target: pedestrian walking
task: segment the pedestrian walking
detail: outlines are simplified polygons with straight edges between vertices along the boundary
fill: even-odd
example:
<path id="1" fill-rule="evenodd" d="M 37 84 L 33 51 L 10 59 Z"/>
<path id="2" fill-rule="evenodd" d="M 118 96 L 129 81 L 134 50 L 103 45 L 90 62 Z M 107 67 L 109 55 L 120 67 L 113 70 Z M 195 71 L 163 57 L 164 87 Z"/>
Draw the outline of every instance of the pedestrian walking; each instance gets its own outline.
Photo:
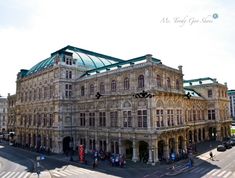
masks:
<path id="1" fill-rule="evenodd" d="M 213 162 L 214 159 L 213 158 L 213 153 L 211 151 L 210 153 L 209 156 L 210 154 L 210 158 Z"/>

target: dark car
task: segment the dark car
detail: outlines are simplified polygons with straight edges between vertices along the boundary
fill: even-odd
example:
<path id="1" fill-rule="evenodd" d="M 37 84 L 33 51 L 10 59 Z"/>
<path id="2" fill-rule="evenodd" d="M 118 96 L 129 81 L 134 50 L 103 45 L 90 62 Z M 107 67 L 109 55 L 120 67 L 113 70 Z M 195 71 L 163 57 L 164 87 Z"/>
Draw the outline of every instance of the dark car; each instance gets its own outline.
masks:
<path id="1" fill-rule="evenodd" d="M 231 137 L 230 140 L 230 144 L 233 146 L 235 146 L 235 138 L 233 137 Z"/>
<path id="2" fill-rule="evenodd" d="M 225 147 L 227 149 L 233 148 L 232 147 L 231 142 L 230 141 L 226 141 L 222 143 Z"/>
<path id="3" fill-rule="evenodd" d="M 226 151 L 226 147 L 222 144 L 217 146 L 217 151 Z"/>

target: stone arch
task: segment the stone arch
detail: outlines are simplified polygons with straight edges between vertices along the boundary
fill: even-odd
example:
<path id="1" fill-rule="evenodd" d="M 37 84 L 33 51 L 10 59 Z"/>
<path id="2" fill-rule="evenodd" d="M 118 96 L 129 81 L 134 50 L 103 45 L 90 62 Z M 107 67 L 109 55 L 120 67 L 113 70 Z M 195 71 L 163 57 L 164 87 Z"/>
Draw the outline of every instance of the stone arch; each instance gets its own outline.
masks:
<path id="1" fill-rule="evenodd" d="M 149 156 L 149 144 L 147 142 L 143 141 L 139 141 L 139 156 L 141 162 L 142 160 L 145 164 L 148 160 Z"/>
<path id="2" fill-rule="evenodd" d="M 70 149 L 70 147 L 71 137 L 69 136 L 67 136 L 63 138 L 63 151 L 67 156 Z"/>
<path id="3" fill-rule="evenodd" d="M 157 100 L 156 105 L 157 108 L 164 108 L 164 104 L 162 100 Z"/>
<path id="4" fill-rule="evenodd" d="M 123 141 L 124 153 L 126 157 L 126 159 L 132 159 L 133 155 L 133 145 L 132 141 L 128 140 L 125 140 Z"/>
<path id="5" fill-rule="evenodd" d="M 158 157 L 159 161 L 162 161 L 164 157 L 164 147 L 165 143 L 164 140 L 160 140 L 159 142 L 158 140 L 158 151 L 157 149 L 158 153 Z"/>
<path id="6" fill-rule="evenodd" d="M 131 103 L 129 101 L 125 101 L 122 106 L 123 108 L 127 108 L 131 107 Z"/>

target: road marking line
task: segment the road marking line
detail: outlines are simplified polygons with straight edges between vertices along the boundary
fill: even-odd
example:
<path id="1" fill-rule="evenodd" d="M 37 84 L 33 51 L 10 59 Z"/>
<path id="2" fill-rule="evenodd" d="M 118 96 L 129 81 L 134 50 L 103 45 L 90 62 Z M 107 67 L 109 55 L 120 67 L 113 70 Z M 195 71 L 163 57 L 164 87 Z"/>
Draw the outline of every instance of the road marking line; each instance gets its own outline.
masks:
<path id="1" fill-rule="evenodd" d="M 6 176 L 7 176 L 12 172 L 8 172 L 1 178 L 6 178 Z"/>
<path id="2" fill-rule="evenodd" d="M 219 177 L 223 175 L 226 171 L 223 171 L 219 174 L 218 175 Z"/>
<path id="3" fill-rule="evenodd" d="M 232 172 L 230 171 L 225 175 L 224 174 L 223 178 L 227 178 Z"/>
<path id="4" fill-rule="evenodd" d="M 220 172 L 220 170 L 218 170 L 216 171 L 212 174 L 214 176 Z"/>
<path id="5" fill-rule="evenodd" d="M 64 170 L 64 172 L 72 175 L 75 174 L 69 170 Z"/>
<path id="6" fill-rule="evenodd" d="M 21 172 L 16 172 L 16 174 L 11 178 L 14 178 Z"/>
<path id="7" fill-rule="evenodd" d="M 86 174 L 83 172 L 78 171 L 80 170 L 73 170 L 73 172 L 75 172 L 77 174 Z"/>
<path id="8" fill-rule="evenodd" d="M 59 177 L 61 176 L 55 173 L 53 173 L 51 174 L 57 177 Z"/>
<path id="9" fill-rule="evenodd" d="M 0 176 L 4 174 L 6 172 L 4 171 L 0 173 Z"/>
<path id="10" fill-rule="evenodd" d="M 76 170 L 66 170 L 70 172 L 71 173 L 76 174 L 80 173 L 75 171 Z M 85 174 L 81 172 L 80 174 Z"/>
<path id="11" fill-rule="evenodd" d="M 21 172 L 21 173 L 18 178 L 21 178 L 25 172 Z"/>
<path id="12" fill-rule="evenodd" d="M 61 172 L 57 171 L 52 171 L 55 172 L 55 173 L 63 176 L 67 176 L 67 174 L 63 173 L 65 172 L 59 171 Z"/>
<path id="13" fill-rule="evenodd" d="M 211 169 L 209 168 L 205 169 L 204 171 L 200 172 L 200 174 L 204 174 Z"/>
<path id="14" fill-rule="evenodd" d="M 94 173 L 92 171 L 84 169 L 79 169 L 77 168 L 78 169 L 72 171 L 75 171 L 81 174 L 82 173 L 83 174 L 87 174 Z"/>
<path id="15" fill-rule="evenodd" d="M 211 174 L 217 170 L 218 169 L 215 169 L 211 170 L 211 171 L 207 173 L 207 175 Z"/>
<path id="16" fill-rule="evenodd" d="M 6 178 L 10 178 L 14 173 L 15 175 L 15 172 L 11 172 Z"/>
<path id="17" fill-rule="evenodd" d="M 192 173 L 198 170 L 199 169 L 201 168 L 198 167 L 193 169 L 190 171 Z"/>
<path id="18" fill-rule="evenodd" d="M 201 171 L 205 169 L 203 168 L 198 169 L 200 170 L 195 171 L 195 173 L 199 173 Z"/>
<path id="19" fill-rule="evenodd" d="M 28 171 L 24 176 L 23 178 L 27 178 L 28 177 L 30 173 Z"/>
<path id="20" fill-rule="evenodd" d="M 79 171 L 81 171 L 85 173 L 94 173 L 94 171 L 92 171 L 85 169 L 79 168 Z"/>
<path id="21" fill-rule="evenodd" d="M 73 175 L 72 174 L 65 171 L 60 171 L 64 173 L 62 174 L 65 174 L 69 176 Z"/>

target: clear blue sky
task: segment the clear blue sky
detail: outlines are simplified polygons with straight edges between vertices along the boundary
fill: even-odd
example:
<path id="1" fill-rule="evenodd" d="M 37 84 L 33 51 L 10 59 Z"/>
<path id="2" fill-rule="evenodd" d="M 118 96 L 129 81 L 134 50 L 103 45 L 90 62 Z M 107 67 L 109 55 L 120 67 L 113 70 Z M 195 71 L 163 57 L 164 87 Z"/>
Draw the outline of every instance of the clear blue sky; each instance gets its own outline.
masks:
<path id="1" fill-rule="evenodd" d="M 14 94 L 16 85 L 16 76 L 20 69 L 29 69 L 38 62 L 50 56 L 51 53 L 67 45 L 71 45 L 120 58 L 124 59 L 128 59 L 148 54 L 152 54 L 153 56 L 162 60 L 163 64 L 176 68 L 181 64 L 183 67 L 184 79 L 192 79 L 202 77 L 208 77 L 217 78 L 220 83 L 228 82 L 228 89 L 235 89 L 235 80 L 233 79 L 235 75 L 235 53 L 234 49 L 235 35 L 235 1 L 231 0 L 180 0 L 176 1 L 164 0 L 111 0 L 88 0 L 84 1 L 76 0 L 2 0 L 0 3 L 0 44 L 1 54 L 0 77 L 0 95 L 5 96 L 9 93 Z"/>

